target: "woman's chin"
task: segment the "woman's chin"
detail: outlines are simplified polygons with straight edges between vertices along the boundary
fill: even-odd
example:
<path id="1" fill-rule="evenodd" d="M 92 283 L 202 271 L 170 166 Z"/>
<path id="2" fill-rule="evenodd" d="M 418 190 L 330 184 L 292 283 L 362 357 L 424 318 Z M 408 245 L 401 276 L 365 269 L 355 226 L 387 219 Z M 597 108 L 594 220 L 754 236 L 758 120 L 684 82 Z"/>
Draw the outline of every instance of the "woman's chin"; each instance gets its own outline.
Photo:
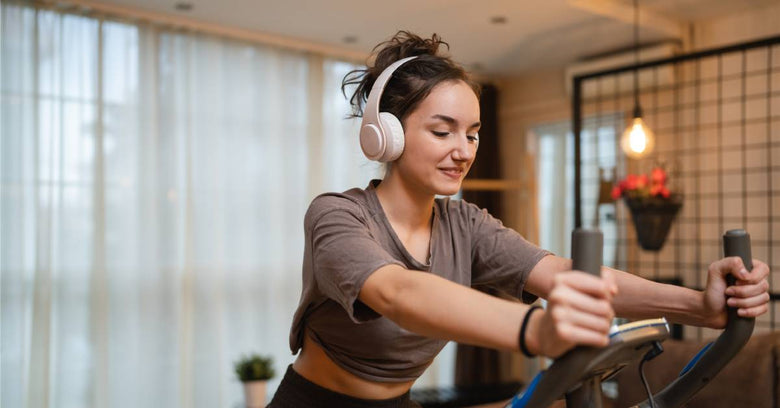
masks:
<path id="1" fill-rule="evenodd" d="M 446 183 L 449 185 L 443 185 L 436 189 L 436 194 L 443 196 L 450 196 L 458 194 L 461 188 L 461 181 L 456 183 Z"/>

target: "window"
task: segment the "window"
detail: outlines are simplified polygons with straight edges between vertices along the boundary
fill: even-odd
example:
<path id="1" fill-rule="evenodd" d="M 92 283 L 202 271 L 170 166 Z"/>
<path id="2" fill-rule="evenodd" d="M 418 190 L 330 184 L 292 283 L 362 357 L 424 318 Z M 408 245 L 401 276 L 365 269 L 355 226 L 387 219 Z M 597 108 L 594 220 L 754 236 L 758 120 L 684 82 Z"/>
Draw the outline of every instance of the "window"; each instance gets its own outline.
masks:
<path id="1" fill-rule="evenodd" d="M 574 140 L 570 122 L 566 121 L 535 126 L 530 133 L 536 142 L 537 156 L 537 170 L 540 246 L 562 256 L 570 256 L 570 239 L 574 224 L 574 183 Z M 622 164 L 622 156 L 617 152 L 618 140 L 622 131 L 624 120 L 621 114 L 607 114 L 586 119 L 581 134 L 581 149 L 582 211 L 583 227 L 599 227 L 604 234 L 604 265 L 612 265 L 624 255 L 617 252 L 624 250 L 615 244 L 619 233 L 615 219 L 615 206 L 611 204 L 597 204 L 599 196 L 600 179 L 613 180 L 615 172 Z"/>

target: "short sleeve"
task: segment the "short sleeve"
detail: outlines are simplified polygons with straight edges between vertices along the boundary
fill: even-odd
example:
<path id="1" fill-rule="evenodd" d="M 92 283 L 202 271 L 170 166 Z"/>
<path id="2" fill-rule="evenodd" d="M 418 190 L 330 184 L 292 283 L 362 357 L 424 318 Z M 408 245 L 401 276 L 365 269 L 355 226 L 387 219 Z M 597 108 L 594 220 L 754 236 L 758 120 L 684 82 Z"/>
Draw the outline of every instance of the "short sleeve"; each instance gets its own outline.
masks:
<path id="1" fill-rule="evenodd" d="M 359 293 L 365 281 L 374 271 L 388 264 L 397 264 L 403 266 L 401 262 L 393 258 L 372 235 L 367 220 L 358 204 L 343 198 L 328 197 L 315 200 L 307 213 L 305 225 L 311 247 L 313 276 L 319 290 L 326 296 L 341 305 L 355 323 L 360 323 L 381 316 L 358 300 Z"/>
<path id="2" fill-rule="evenodd" d="M 513 229 L 505 227 L 501 221 L 490 215 L 487 211 L 472 204 L 466 204 L 472 231 L 472 285 L 484 285 L 501 289 L 528 303 L 533 302 L 537 297 L 523 291 L 531 271 L 541 259 L 551 253 L 531 243 Z"/>

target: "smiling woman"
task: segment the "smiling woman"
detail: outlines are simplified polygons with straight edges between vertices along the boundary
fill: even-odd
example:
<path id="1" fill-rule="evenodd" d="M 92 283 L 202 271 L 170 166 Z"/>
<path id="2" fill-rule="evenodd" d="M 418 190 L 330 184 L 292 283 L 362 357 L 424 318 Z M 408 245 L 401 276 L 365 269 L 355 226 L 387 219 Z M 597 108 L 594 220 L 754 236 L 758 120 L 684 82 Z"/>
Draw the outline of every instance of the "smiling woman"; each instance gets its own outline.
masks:
<path id="1" fill-rule="evenodd" d="M 270 406 L 348 406 L 358 400 L 358 406 L 414 406 L 407 393 L 416 379 L 423 373 L 448 340 L 517 350 L 517 331 L 525 307 L 513 302 L 500 301 L 469 289 L 471 285 L 486 284 L 496 286 L 520 296 L 529 271 L 548 253 L 534 246 L 479 208 L 463 201 L 434 198 L 456 194 L 475 159 L 478 148 L 480 125 L 479 86 L 451 59 L 440 54 L 440 47 L 447 45 L 436 35 L 426 39 L 402 31 L 380 47 L 373 66 L 347 74 L 343 86 L 358 85 L 351 98 L 355 116 L 363 116 L 363 126 L 375 126 L 381 139 L 368 141 L 369 156 L 388 161 L 384 179 L 372 181 L 367 188 L 321 195 L 312 202 L 305 219 L 306 247 L 304 252 L 303 293 L 291 330 L 290 347 L 300 355 L 288 371 Z M 489 329 L 472 316 L 463 324 L 455 323 L 445 303 L 425 303 L 425 294 L 477 303 L 479 308 L 487 307 L 496 326 Z M 399 147 L 396 156 L 372 150 Z M 504 315 L 517 322 L 498 324 Z M 300 401 L 300 395 L 311 395 L 312 400 Z M 412 302 L 403 302 L 406 293 L 414 298 Z"/>

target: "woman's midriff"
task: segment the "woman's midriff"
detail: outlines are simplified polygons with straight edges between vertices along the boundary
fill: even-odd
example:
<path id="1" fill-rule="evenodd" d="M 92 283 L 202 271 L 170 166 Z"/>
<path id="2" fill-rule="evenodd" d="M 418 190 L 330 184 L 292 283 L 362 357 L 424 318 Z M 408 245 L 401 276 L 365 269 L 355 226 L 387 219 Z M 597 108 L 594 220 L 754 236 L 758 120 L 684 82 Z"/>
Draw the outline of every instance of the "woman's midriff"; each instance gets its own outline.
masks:
<path id="1" fill-rule="evenodd" d="M 405 393 L 411 388 L 413 381 L 394 383 L 383 383 L 366 380 L 358 377 L 340 367 L 329 358 L 321 347 L 305 335 L 302 350 L 293 364 L 293 368 L 299 375 L 320 386 L 336 392 L 362 399 L 385 399 L 397 397 Z"/>

